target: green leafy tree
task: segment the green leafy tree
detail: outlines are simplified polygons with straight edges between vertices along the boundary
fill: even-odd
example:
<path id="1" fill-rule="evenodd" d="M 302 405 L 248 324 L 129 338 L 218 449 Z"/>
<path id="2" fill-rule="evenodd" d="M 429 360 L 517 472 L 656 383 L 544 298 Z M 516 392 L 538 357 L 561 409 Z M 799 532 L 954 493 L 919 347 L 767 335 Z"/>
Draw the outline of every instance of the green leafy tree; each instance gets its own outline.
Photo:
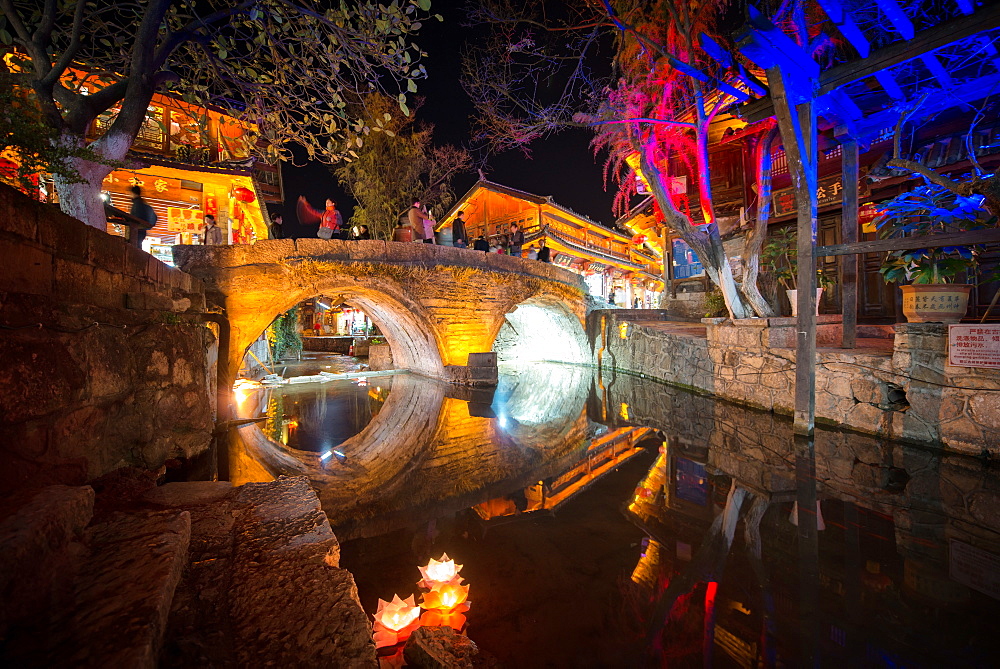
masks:
<path id="1" fill-rule="evenodd" d="M 391 239 L 396 223 L 416 199 L 433 212 L 440 212 L 453 202 L 452 179 L 458 174 L 469 169 L 470 159 L 466 151 L 450 145 L 438 146 L 433 145 L 433 125 L 416 123 L 413 117 L 394 116 L 390 113 L 396 102 L 384 95 L 373 94 L 365 99 L 367 114 L 363 142 L 351 161 L 345 161 L 334 169 L 334 174 L 358 203 L 351 220 L 351 225 L 366 225 L 374 238 Z"/>
<path id="2" fill-rule="evenodd" d="M 10 74 L 0 71 L 0 154 L 5 154 L 12 158 L 17 167 L 0 174 L 0 179 L 29 193 L 34 193 L 34 180 L 41 173 L 57 175 L 66 182 L 79 182 L 81 177 L 66 160 L 71 157 L 98 160 L 97 156 L 85 148 L 77 149 L 59 146 L 56 132 L 44 122 L 39 105 L 31 91 L 16 88 Z"/>
<path id="3" fill-rule="evenodd" d="M 99 186 L 112 169 L 107 162 L 124 160 L 143 124 L 154 93 L 169 93 L 200 107 L 215 107 L 257 129 L 248 145 L 258 157 L 276 161 L 291 158 L 291 145 L 302 145 L 310 159 L 336 162 L 361 147 L 365 121 L 356 104 L 370 91 L 386 91 L 398 102 L 394 114 L 409 114 L 405 91 L 416 92 L 416 81 L 427 75 L 420 61 L 425 55 L 412 40 L 430 6 L 430 0 L 396 0 L 384 5 L 373 1 L 321 4 L 312 0 L 147 0 L 125 3 L 107 0 L 0 0 L 0 41 L 12 47 L 8 68 L 18 87 L 32 91 L 55 146 L 71 153 L 64 163 L 81 178 L 80 182 L 55 173 L 62 210 L 100 229 L 106 224 Z M 108 121 L 96 137 L 87 135 L 102 114 Z M 85 147 L 106 162 L 91 160 L 71 152 Z"/>

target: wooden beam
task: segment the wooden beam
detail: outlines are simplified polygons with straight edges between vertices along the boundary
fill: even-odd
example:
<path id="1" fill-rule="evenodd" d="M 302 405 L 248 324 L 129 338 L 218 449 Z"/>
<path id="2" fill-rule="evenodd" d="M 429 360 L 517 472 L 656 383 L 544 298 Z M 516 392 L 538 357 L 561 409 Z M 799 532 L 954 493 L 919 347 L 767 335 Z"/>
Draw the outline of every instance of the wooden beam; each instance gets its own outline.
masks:
<path id="1" fill-rule="evenodd" d="M 876 3 L 893 26 L 905 40 L 911 40 L 914 36 L 914 26 L 896 0 L 876 0 Z"/>
<path id="2" fill-rule="evenodd" d="M 966 232 L 914 237 L 875 240 L 816 247 L 813 254 L 817 257 L 850 255 L 927 248 L 936 248 L 948 246 L 967 246 L 980 244 L 1000 242 L 1000 227 Z"/>
<path id="3" fill-rule="evenodd" d="M 842 213 L 841 232 L 842 242 L 846 245 L 857 243 L 859 231 L 858 221 L 859 203 L 859 154 L 857 140 L 850 139 L 842 144 Z M 841 259 L 842 344 L 842 348 L 851 349 L 856 348 L 858 256 L 854 255 L 845 255 Z"/>
<path id="4" fill-rule="evenodd" d="M 865 58 L 833 67 L 821 74 L 819 82 L 821 96 L 837 88 L 874 75 L 878 71 L 890 68 L 976 34 L 1000 27 L 1000 2 L 994 2 L 971 14 L 956 18 L 919 33 L 911 40 L 897 42 L 879 50 Z M 773 105 L 769 97 L 739 106 L 739 115 L 750 123 L 774 116 Z"/>
<path id="5" fill-rule="evenodd" d="M 935 55 L 931 54 L 925 54 L 920 57 L 925 66 L 932 75 L 938 80 L 942 87 L 947 88 L 952 87 L 953 80 L 950 74 L 941 64 Z"/>
<path id="6" fill-rule="evenodd" d="M 870 43 L 851 18 L 850 13 L 845 9 L 841 0 L 817 0 L 819 4 L 827 15 L 836 26 L 843 37 L 857 50 L 859 55 L 864 58 L 870 55 Z"/>
<path id="7" fill-rule="evenodd" d="M 976 101 L 994 93 L 1000 85 L 1000 73 L 993 73 L 948 89 L 947 95 L 943 94 L 930 96 L 914 115 L 915 118 L 928 116 L 955 106 Z M 872 135 L 877 134 L 888 128 L 894 127 L 898 120 L 900 112 L 896 109 L 889 109 L 855 121 L 853 136 L 862 141 Z"/>

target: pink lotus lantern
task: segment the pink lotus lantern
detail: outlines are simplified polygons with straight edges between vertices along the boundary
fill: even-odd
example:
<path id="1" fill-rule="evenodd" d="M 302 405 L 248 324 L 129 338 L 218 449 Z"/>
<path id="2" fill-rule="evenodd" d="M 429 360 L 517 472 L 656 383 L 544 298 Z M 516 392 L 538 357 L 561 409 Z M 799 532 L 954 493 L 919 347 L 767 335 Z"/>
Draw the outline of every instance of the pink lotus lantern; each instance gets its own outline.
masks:
<path id="1" fill-rule="evenodd" d="M 421 624 L 419 619 L 420 607 L 416 606 L 413 595 L 404 600 L 397 593 L 390 603 L 379 599 L 377 611 L 374 616 L 374 639 L 377 648 L 390 647 L 406 640 Z"/>
<path id="2" fill-rule="evenodd" d="M 463 565 L 456 565 L 454 561 L 448 557 L 445 552 L 440 560 L 431 559 L 426 567 L 418 567 L 422 577 L 422 581 L 418 582 L 418 586 L 432 591 L 436 584 L 444 584 L 460 580 L 459 573 Z"/>

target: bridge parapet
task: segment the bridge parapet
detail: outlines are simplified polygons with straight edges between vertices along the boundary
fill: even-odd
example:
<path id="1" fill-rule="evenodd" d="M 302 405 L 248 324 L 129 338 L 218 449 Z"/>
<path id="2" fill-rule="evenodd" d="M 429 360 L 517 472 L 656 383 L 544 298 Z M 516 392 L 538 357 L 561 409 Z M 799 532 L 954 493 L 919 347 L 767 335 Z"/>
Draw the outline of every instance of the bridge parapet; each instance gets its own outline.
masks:
<path id="1" fill-rule="evenodd" d="M 344 240 L 301 239 L 263 240 L 251 245 L 205 246 L 173 246 L 175 264 L 186 272 L 199 276 L 214 269 L 242 267 L 250 265 L 293 263 L 298 260 L 353 262 L 379 262 L 430 267 L 437 265 L 464 267 L 509 274 L 520 274 L 565 284 L 575 289 L 586 291 L 582 276 L 558 266 L 533 260 L 446 246 L 374 240 L 345 241 Z"/>

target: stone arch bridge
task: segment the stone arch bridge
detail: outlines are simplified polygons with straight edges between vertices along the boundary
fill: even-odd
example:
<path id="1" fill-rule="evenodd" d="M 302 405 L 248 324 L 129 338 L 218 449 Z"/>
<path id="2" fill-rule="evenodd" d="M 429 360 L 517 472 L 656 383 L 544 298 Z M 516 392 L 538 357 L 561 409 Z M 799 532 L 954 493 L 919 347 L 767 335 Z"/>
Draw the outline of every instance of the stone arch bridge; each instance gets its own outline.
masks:
<path id="1" fill-rule="evenodd" d="M 392 350 L 395 367 L 454 382 L 468 381 L 468 354 L 494 350 L 495 343 L 501 360 L 516 358 L 581 363 L 591 361 L 584 333 L 585 287 L 581 276 L 550 264 L 465 249 L 413 243 L 302 239 L 260 241 L 252 245 L 216 246 L 174 246 L 176 266 L 205 282 L 208 295 L 223 311 L 219 356 L 219 383 L 232 383 L 246 351 L 275 317 L 308 298 L 325 295 L 364 310 L 386 337 Z"/>

